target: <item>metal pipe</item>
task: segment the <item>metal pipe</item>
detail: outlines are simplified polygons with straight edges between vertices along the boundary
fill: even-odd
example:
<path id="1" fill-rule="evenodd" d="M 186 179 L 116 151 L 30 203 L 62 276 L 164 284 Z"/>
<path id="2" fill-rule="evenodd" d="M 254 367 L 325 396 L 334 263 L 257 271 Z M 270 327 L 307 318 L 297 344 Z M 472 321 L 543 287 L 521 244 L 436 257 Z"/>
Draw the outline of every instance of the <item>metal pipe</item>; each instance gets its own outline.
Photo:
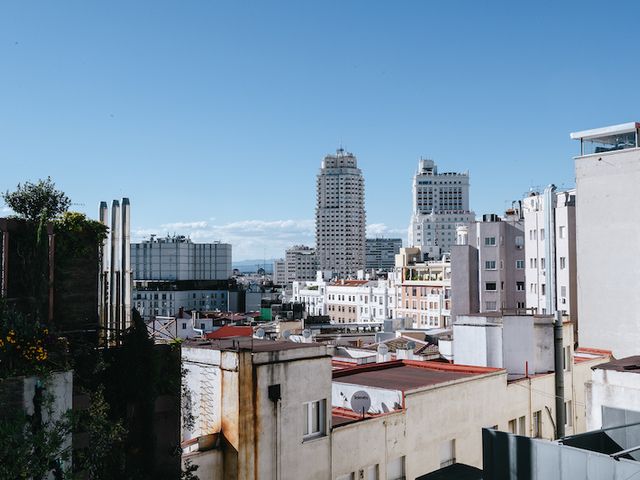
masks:
<path id="1" fill-rule="evenodd" d="M 554 358 L 555 380 L 555 397 L 556 419 L 556 439 L 564 437 L 565 431 L 564 390 L 563 348 L 563 333 L 562 316 L 561 312 L 556 311 L 554 325 Z"/>
<path id="2" fill-rule="evenodd" d="M 131 320 L 131 264 L 130 257 L 131 253 L 130 248 L 130 203 L 128 198 L 122 198 L 121 219 L 121 293 L 121 314 L 120 323 L 122 331 L 126 330 L 130 326 Z"/>
<path id="3" fill-rule="evenodd" d="M 111 242 L 109 280 L 109 308 L 108 329 L 110 340 L 119 338 L 118 320 L 119 314 L 118 303 L 118 288 L 117 273 L 119 270 L 119 238 L 120 240 L 119 230 L 120 226 L 118 220 L 120 216 L 120 208 L 118 200 L 113 200 L 111 214 L 111 225 L 110 238 Z"/>

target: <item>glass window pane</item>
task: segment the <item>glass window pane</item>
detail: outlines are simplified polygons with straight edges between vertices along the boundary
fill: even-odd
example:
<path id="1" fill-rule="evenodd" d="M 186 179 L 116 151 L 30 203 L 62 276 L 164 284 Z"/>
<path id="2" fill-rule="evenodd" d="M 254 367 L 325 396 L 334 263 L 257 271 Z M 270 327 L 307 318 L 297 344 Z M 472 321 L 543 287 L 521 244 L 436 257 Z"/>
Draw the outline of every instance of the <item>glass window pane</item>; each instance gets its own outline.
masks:
<path id="1" fill-rule="evenodd" d="M 303 404 L 303 424 L 304 428 L 303 432 L 304 436 L 309 434 L 309 423 L 308 414 L 309 404 Z"/>

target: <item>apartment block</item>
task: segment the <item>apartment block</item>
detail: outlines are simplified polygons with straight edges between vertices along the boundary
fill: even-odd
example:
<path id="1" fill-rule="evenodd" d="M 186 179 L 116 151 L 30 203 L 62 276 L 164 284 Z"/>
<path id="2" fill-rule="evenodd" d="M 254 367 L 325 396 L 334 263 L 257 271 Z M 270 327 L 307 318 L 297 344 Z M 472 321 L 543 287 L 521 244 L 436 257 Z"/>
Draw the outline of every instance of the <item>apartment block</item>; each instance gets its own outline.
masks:
<path id="1" fill-rule="evenodd" d="M 397 318 L 403 317 L 411 320 L 414 328 L 445 328 L 450 326 L 451 320 L 451 264 L 446 257 L 441 261 L 423 261 L 424 253 L 418 248 L 402 248 L 400 254 L 396 256 L 396 273 L 395 280 L 398 287 L 398 300 L 394 315 Z"/>
<path id="2" fill-rule="evenodd" d="M 432 259 L 439 259 L 442 254 L 449 252 L 456 239 L 455 226 L 475 221 L 475 214 L 469 209 L 469 172 L 462 173 L 444 172 L 439 174 L 436 163 L 430 159 L 420 159 L 413 181 L 413 211 L 408 232 L 409 247 L 418 247 Z"/>
<path id="3" fill-rule="evenodd" d="M 398 238 L 366 238 L 366 270 L 377 270 L 392 271 L 395 266 L 395 256 L 402 247 L 402 239 Z"/>
<path id="4" fill-rule="evenodd" d="M 451 247 L 452 318 L 462 314 L 517 310 L 526 308 L 525 275 L 524 222 L 519 208 L 512 208 L 506 212 L 503 219 L 494 214 L 484 215 L 482 221 L 472 222 L 468 227 L 462 226 L 457 229 L 457 244 Z"/>
<path id="5" fill-rule="evenodd" d="M 286 250 L 285 259 L 285 272 L 286 284 L 290 285 L 295 281 L 299 281 L 314 280 L 318 269 L 317 255 L 315 249 L 304 245 L 296 245 Z"/>
<path id="6" fill-rule="evenodd" d="M 524 220 L 525 246 L 526 307 L 542 314 L 549 313 L 559 310 L 573 321 L 577 323 L 577 283 L 576 260 L 576 197 L 575 190 L 557 191 L 554 185 L 549 185 L 543 193 L 531 192 L 522 202 Z"/>
<path id="7" fill-rule="evenodd" d="M 576 192 L 576 246 L 579 324 L 577 333 L 582 346 L 612 350 L 616 359 L 637 354 L 640 343 L 640 275 L 640 258 L 638 254 L 640 231 L 640 211 L 634 207 L 637 197 L 637 187 L 640 183 L 640 170 L 638 136 L 640 124 L 633 122 L 574 133 L 570 137 L 580 141 L 580 155 L 575 158 Z"/>
<path id="8" fill-rule="evenodd" d="M 185 236 L 169 236 L 161 238 L 152 235 L 148 240 L 131 244 L 131 265 L 134 280 L 158 280 L 169 281 L 192 280 L 225 280 L 231 277 L 232 271 L 232 245 L 218 242 L 198 244 L 193 242 Z"/>

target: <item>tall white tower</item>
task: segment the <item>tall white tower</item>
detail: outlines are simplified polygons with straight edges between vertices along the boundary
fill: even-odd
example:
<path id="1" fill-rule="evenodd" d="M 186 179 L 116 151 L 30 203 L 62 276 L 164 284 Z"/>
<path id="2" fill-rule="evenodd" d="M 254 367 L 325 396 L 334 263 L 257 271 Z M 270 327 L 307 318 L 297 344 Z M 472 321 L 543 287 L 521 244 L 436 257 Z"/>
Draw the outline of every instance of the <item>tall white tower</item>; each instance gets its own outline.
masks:
<path id="1" fill-rule="evenodd" d="M 352 276 L 365 267 L 365 239 L 366 217 L 364 201 L 364 179 L 361 171 L 357 166 L 356 157 L 340 148 L 335 155 L 327 155 L 322 162 L 321 168 L 317 178 L 316 241 L 319 268 L 324 271 L 328 270 L 341 277 Z"/>
<path id="2" fill-rule="evenodd" d="M 423 253 L 428 253 L 431 258 L 438 258 L 444 253 L 450 251 L 450 246 L 456 243 L 456 226 L 466 224 L 475 220 L 475 214 L 469 208 L 469 172 L 459 173 L 450 172 L 438 173 L 437 166 L 432 159 L 420 159 L 416 173 L 413 180 L 413 210 L 408 233 L 408 240 L 409 246 L 420 247 Z"/>

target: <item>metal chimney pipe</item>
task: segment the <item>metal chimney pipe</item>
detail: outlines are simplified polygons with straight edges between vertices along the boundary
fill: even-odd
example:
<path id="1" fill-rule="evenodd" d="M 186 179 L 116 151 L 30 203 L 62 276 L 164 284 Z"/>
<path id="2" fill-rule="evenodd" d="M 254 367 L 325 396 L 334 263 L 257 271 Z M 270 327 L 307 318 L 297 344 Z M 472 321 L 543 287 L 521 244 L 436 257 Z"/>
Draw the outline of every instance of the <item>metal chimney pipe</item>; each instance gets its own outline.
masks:
<path id="1" fill-rule="evenodd" d="M 130 248 L 130 203 L 128 198 L 122 198 L 121 223 L 121 314 L 120 323 L 122 331 L 128 328 L 131 322 L 131 270 L 130 257 L 131 253 Z"/>
<path id="2" fill-rule="evenodd" d="M 109 320 L 107 325 L 108 331 L 108 336 L 111 340 L 119 338 L 119 318 L 120 314 L 119 307 L 119 280 L 120 262 L 119 264 L 120 226 L 119 222 L 120 214 L 120 208 L 118 200 L 113 200 L 112 204 L 111 233 L 110 277 L 109 286 Z"/>
<path id="3" fill-rule="evenodd" d="M 99 277 L 98 281 L 99 289 L 98 293 L 99 303 L 99 309 L 98 313 L 99 317 L 99 324 L 101 328 L 99 332 L 101 344 L 106 337 L 104 328 L 107 326 L 108 312 L 107 302 L 108 296 L 108 280 L 107 276 L 108 268 L 108 235 L 103 241 L 99 252 L 100 256 Z M 107 202 L 101 201 L 99 209 L 99 219 L 100 223 L 108 227 L 108 209 Z"/>
<path id="4" fill-rule="evenodd" d="M 563 333 L 562 316 L 561 312 L 556 311 L 554 325 L 554 351 L 555 389 L 556 429 L 556 438 L 558 439 L 565 436 L 565 419 L 564 396 L 564 379 L 563 356 Z"/>

